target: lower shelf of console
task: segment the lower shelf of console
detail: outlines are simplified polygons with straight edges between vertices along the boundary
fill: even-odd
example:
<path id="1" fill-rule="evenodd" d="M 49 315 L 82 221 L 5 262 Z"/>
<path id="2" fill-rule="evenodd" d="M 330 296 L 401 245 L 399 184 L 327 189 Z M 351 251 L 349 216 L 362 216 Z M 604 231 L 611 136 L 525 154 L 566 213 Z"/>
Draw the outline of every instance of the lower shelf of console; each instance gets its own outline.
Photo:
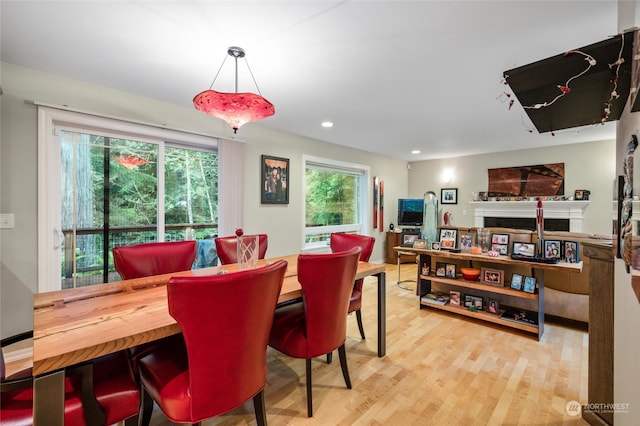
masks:
<path id="1" fill-rule="evenodd" d="M 473 318 L 487 322 L 493 323 L 531 333 L 539 335 L 539 325 L 532 325 L 505 319 L 500 316 L 505 312 L 501 309 L 499 314 L 495 314 L 484 311 L 471 311 L 462 306 L 450 305 L 449 304 L 443 305 L 420 301 L 421 308 L 426 307 L 449 312 Z"/>

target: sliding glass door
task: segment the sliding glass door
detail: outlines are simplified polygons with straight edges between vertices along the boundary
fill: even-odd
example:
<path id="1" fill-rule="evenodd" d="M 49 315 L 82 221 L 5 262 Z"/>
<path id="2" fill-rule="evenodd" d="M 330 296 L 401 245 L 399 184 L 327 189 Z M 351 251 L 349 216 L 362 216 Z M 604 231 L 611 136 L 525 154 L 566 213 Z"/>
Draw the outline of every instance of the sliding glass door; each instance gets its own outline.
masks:
<path id="1" fill-rule="evenodd" d="M 51 178 L 47 185 L 53 194 L 46 197 L 54 233 L 52 262 L 60 262 L 47 270 L 55 282 L 49 289 L 78 287 L 120 280 L 114 268 L 111 251 L 112 247 L 158 241 L 209 240 L 217 234 L 218 210 L 218 157 L 216 148 L 148 137 L 119 134 L 110 130 L 59 125 L 55 127 L 52 137 L 48 172 Z"/>

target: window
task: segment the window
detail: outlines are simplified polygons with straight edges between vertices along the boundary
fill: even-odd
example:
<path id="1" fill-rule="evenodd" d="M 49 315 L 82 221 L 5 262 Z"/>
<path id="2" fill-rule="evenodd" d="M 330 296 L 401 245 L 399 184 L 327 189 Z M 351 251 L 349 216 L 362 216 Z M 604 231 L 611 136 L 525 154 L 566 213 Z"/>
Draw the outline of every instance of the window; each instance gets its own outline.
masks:
<path id="1" fill-rule="evenodd" d="M 304 248 L 310 249 L 327 246 L 331 232 L 366 233 L 368 226 L 367 218 L 369 171 L 367 166 L 305 156 L 303 160 L 305 173 Z"/>
<path id="2" fill-rule="evenodd" d="M 111 250 L 115 246 L 136 244 L 157 241 L 172 241 L 210 238 L 217 234 L 218 208 L 218 156 L 214 139 L 197 136 L 93 117 L 89 124 L 80 113 L 72 117 L 74 122 L 54 118 L 63 112 L 54 112 L 42 126 L 52 126 L 52 132 L 40 142 L 45 154 L 40 160 L 48 164 L 39 183 L 39 196 L 42 201 L 39 211 L 39 222 L 48 221 L 41 230 L 54 228 L 52 243 L 46 241 L 50 233 L 42 232 L 39 237 L 43 247 L 53 247 L 53 251 L 45 249 L 48 261 L 54 265 L 48 271 L 49 288 L 40 286 L 41 291 L 70 288 L 120 280 L 114 268 Z"/>

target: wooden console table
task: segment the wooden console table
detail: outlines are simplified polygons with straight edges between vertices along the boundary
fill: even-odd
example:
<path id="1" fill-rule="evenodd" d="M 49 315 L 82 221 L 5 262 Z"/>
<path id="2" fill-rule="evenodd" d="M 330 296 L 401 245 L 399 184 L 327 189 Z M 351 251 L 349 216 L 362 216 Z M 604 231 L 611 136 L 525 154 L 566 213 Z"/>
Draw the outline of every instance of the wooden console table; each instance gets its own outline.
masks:
<path id="1" fill-rule="evenodd" d="M 561 262 L 550 264 L 519 260 L 515 260 L 508 256 L 491 257 L 486 254 L 474 254 L 449 251 L 398 247 L 393 249 L 419 254 L 418 281 L 416 293 L 421 299 L 420 308 L 426 307 L 442 310 L 534 334 L 540 339 L 544 332 L 544 270 L 563 270 L 575 273 L 581 273 L 584 262 L 573 263 Z M 527 303 L 533 306 L 531 310 L 537 317 L 537 324 L 510 321 L 501 317 L 502 311 L 495 313 L 490 313 L 481 308 L 477 310 L 466 309 L 463 305 L 454 305 L 447 303 L 443 305 L 433 304 L 422 300 L 422 296 L 435 291 L 435 289 L 443 291 L 448 294 L 450 290 L 457 290 L 463 293 L 483 297 L 483 302 L 488 298 L 502 298 L 515 304 L 508 303 L 510 307 L 516 307 L 520 303 Z M 504 277 L 504 285 L 493 285 L 484 283 L 480 281 L 469 281 L 462 278 L 458 272 L 455 277 L 448 277 L 437 275 L 434 267 L 439 263 L 447 263 L 457 262 L 459 266 L 476 267 L 486 266 L 497 269 L 508 267 L 522 267 L 530 271 L 527 275 L 536 276 L 537 280 L 537 287 L 535 293 L 530 293 L 510 288 L 507 282 L 510 277 Z M 428 272 L 424 272 L 424 265 L 428 266 Z"/>

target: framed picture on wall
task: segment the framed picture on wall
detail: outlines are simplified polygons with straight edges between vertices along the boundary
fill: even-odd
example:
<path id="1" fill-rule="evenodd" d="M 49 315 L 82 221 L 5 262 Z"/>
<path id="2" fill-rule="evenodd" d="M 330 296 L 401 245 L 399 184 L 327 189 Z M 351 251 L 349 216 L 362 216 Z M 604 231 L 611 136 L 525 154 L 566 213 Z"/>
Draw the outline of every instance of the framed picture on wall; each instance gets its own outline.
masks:
<path id="1" fill-rule="evenodd" d="M 261 155 L 261 173 L 260 177 L 261 193 L 261 204 L 289 204 L 289 159 L 270 156 L 266 155 Z"/>
<path id="2" fill-rule="evenodd" d="M 441 191 L 441 204 L 457 204 L 457 197 L 458 189 L 456 188 L 442 188 Z"/>

